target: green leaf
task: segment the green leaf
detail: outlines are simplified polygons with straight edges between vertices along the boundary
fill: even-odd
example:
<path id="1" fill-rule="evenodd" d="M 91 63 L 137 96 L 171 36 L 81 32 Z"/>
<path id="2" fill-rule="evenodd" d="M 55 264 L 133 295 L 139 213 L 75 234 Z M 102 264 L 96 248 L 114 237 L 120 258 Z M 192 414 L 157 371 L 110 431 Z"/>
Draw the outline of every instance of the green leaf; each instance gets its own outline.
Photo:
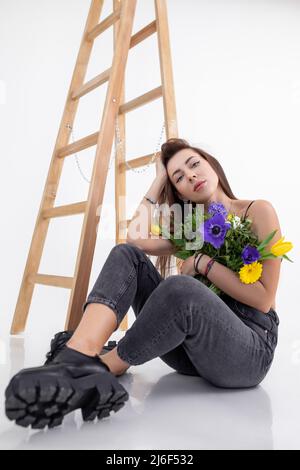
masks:
<path id="1" fill-rule="evenodd" d="M 257 261 L 260 261 L 266 259 L 273 259 L 278 257 L 274 255 L 275 254 L 269 253 L 267 254 L 266 254 L 260 257 L 261 258 Z"/>
<path id="2" fill-rule="evenodd" d="M 270 241 L 274 236 L 277 231 L 277 229 L 273 231 L 260 243 L 261 244 L 257 247 L 257 251 L 258 249 L 259 251 L 265 247 Z"/>
<path id="3" fill-rule="evenodd" d="M 194 254 L 190 252 L 192 251 L 185 250 L 183 251 L 176 252 L 174 256 L 176 257 L 184 260 L 188 258 Z"/>
<path id="4" fill-rule="evenodd" d="M 291 262 L 294 263 L 294 261 L 293 261 L 285 254 L 284 254 L 281 256 L 285 259 L 286 259 Z"/>

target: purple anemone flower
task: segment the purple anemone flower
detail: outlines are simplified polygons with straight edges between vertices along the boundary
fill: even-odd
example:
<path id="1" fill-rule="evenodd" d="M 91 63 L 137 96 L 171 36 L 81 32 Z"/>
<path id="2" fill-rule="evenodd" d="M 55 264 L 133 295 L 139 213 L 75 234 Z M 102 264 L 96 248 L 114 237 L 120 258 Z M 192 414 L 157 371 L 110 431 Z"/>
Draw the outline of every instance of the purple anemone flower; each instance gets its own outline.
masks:
<path id="1" fill-rule="evenodd" d="M 242 256 L 241 254 L 244 264 L 250 264 L 256 261 L 260 258 L 260 254 L 256 247 L 255 247 L 248 245 L 243 249 L 242 254 Z"/>
<path id="2" fill-rule="evenodd" d="M 223 204 L 221 203 L 216 203 L 214 202 L 210 204 L 208 209 L 208 213 L 213 215 L 218 214 L 222 215 L 225 219 L 227 216 L 227 211 Z"/>
<path id="3" fill-rule="evenodd" d="M 227 230 L 231 228 L 231 224 L 224 219 L 223 215 L 219 214 L 215 214 L 209 219 L 204 222 L 204 241 L 208 242 L 214 246 L 214 248 L 219 249 L 222 245 L 226 236 Z"/>

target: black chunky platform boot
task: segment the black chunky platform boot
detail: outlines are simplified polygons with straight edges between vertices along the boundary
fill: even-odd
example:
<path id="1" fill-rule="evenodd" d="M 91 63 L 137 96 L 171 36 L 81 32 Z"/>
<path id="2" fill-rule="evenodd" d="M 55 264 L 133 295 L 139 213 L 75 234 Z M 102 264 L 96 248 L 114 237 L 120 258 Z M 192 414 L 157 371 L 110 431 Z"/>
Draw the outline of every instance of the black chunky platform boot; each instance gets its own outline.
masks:
<path id="1" fill-rule="evenodd" d="M 65 330 L 67 331 L 62 331 L 55 334 L 55 335 L 52 339 L 50 345 L 50 350 L 48 353 L 47 352 L 45 365 L 48 365 L 65 344 L 68 342 L 73 335 L 74 332 L 70 330 Z M 109 340 L 107 345 L 104 345 L 103 348 L 100 353 L 102 355 L 110 351 L 116 347 L 117 346 L 117 342 L 115 341 Z"/>
<path id="2" fill-rule="evenodd" d="M 40 367 L 23 369 L 12 378 L 5 392 L 5 406 L 6 416 L 21 426 L 26 427 L 30 426 L 34 429 L 42 429 L 47 426 L 52 428 L 61 424 L 65 415 L 77 409 L 81 409 L 83 421 L 91 421 L 109 416 L 112 410 L 116 412 L 121 409 L 129 398 L 129 394 L 110 371 L 108 366 L 103 362 L 99 356 L 91 357 L 69 348 L 64 344 L 56 342 L 55 354 L 48 355 L 46 363 Z"/>

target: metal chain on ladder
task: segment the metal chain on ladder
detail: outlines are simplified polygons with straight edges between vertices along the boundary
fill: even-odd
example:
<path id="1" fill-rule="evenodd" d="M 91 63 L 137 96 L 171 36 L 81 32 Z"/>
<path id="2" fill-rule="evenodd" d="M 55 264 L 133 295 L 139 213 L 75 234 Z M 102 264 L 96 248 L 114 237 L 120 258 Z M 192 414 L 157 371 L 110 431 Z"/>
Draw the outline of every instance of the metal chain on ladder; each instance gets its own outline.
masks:
<path id="1" fill-rule="evenodd" d="M 140 174 L 145 172 L 155 160 L 158 153 L 161 147 L 162 140 L 165 127 L 165 123 L 164 122 L 161 132 L 158 144 L 156 150 L 151 159 L 141 170 L 136 169 L 131 167 L 124 157 L 124 159 L 126 166 L 128 169 Z M 110 171 L 112 164 L 113 160 L 116 159 L 118 147 L 123 142 L 120 138 L 120 131 L 118 123 L 118 118 L 116 118 L 116 125 L 117 143 L 115 139 L 115 151 L 110 161 L 108 171 Z M 78 169 L 82 177 L 86 182 L 90 184 L 92 182 L 85 175 L 82 170 L 80 166 L 77 153 L 74 153 Z M 67 123 L 66 127 L 70 130 L 72 141 L 72 143 L 76 142 L 73 126 Z M 125 156 L 124 147 L 122 146 L 123 157 Z"/>
<path id="2" fill-rule="evenodd" d="M 158 144 L 157 145 L 156 150 L 151 159 L 148 163 L 143 169 L 139 170 L 132 168 L 126 160 L 125 158 L 122 160 L 125 161 L 126 167 L 130 170 L 134 171 L 136 173 L 142 173 L 146 171 L 155 160 L 157 154 L 161 147 L 162 139 L 165 128 L 165 123 L 164 121 L 162 128 Z M 112 164 L 113 160 L 116 158 L 117 154 L 118 146 L 123 142 L 120 138 L 120 130 L 118 124 L 118 118 L 116 118 L 116 125 L 117 143 L 115 139 L 115 151 L 110 161 L 108 171 L 110 171 Z M 86 182 L 90 184 L 92 182 L 84 174 L 80 166 L 77 153 L 75 153 L 75 156 L 78 169 L 82 177 Z M 66 127 L 70 130 L 73 143 L 76 141 L 74 135 L 73 127 L 68 123 Z M 173 267 L 177 268 L 177 272 L 179 272 L 182 262 L 180 259 L 176 259 L 175 266 Z M 124 156 L 124 146 L 122 150 Z"/>

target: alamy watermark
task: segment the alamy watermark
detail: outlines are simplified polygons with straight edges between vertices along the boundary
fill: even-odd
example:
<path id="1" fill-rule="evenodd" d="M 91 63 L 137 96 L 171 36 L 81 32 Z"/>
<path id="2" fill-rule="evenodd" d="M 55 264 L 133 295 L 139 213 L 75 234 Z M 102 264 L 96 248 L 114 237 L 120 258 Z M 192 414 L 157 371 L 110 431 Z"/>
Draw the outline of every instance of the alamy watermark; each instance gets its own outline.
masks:
<path id="1" fill-rule="evenodd" d="M 130 237 L 132 240 L 153 238 L 154 239 L 162 238 L 165 239 L 170 239 L 172 234 L 173 239 L 185 240 L 184 250 L 198 250 L 202 248 L 204 241 L 204 227 L 203 222 L 204 204 L 196 204 L 194 208 L 192 204 L 186 203 L 182 205 L 178 203 L 170 205 L 166 203 L 149 206 L 147 202 L 141 204 L 131 219 L 130 228 Z M 104 205 L 98 206 L 96 213 L 97 220 L 96 233 L 100 227 L 101 235 L 106 236 L 108 231 L 112 231 L 112 224 L 109 222 L 110 216 L 116 210 L 112 204 Z M 149 233 L 149 227 L 156 226 L 160 225 L 162 231 L 160 235 Z M 119 208 L 126 208 L 126 196 L 120 196 L 119 201 Z M 127 214 L 127 208 L 121 212 Z M 120 222 L 126 225 L 126 220 Z"/>

